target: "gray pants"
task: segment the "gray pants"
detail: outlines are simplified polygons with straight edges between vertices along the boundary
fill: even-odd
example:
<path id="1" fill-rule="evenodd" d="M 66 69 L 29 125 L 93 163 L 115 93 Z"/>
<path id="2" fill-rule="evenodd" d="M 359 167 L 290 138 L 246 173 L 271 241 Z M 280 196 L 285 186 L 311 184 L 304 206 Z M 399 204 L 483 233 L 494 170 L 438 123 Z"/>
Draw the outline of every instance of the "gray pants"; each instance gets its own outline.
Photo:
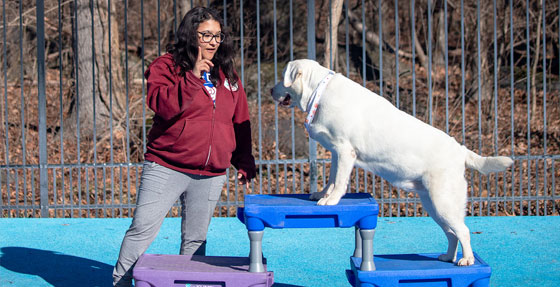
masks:
<path id="1" fill-rule="evenodd" d="M 181 240 L 180 254 L 192 255 L 190 254 L 204 255 L 207 230 L 226 178 L 226 176 L 204 176 L 181 173 L 162 166 L 153 162 L 146 162 L 143 167 L 140 189 L 138 193 L 136 207 L 133 220 L 123 239 L 118 260 L 113 271 L 113 286 L 132 286 L 132 269 L 139 257 L 144 253 L 155 238 L 167 213 L 180 196 L 182 209 Z"/>

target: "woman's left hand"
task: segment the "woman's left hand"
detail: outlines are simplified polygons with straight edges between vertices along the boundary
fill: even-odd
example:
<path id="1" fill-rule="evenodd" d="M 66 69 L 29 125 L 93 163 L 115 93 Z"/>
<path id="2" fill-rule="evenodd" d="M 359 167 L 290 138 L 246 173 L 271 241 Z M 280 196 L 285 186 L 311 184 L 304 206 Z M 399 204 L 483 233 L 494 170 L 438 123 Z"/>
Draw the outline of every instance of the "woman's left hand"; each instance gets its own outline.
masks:
<path id="1" fill-rule="evenodd" d="M 239 184 L 239 185 L 243 185 L 244 184 L 248 190 L 249 188 L 249 184 L 250 180 L 247 180 L 247 179 L 242 173 L 238 172 L 238 176 L 237 176 Z"/>

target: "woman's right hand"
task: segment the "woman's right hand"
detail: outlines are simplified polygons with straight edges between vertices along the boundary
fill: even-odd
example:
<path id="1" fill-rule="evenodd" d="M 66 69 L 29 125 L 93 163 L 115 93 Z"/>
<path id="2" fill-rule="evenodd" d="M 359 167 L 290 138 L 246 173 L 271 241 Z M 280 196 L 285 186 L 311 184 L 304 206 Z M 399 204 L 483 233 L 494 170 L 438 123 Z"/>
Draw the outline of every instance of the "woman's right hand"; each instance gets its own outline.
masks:
<path id="1" fill-rule="evenodd" d="M 199 45 L 198 50 L 198 54 L 197 59 L 192 71 L 195 76 L 201 79 L 203 72 L 209 72 L 214 65 L 210 60 L 202 58 L 202 53 L 201 48 Z"/>

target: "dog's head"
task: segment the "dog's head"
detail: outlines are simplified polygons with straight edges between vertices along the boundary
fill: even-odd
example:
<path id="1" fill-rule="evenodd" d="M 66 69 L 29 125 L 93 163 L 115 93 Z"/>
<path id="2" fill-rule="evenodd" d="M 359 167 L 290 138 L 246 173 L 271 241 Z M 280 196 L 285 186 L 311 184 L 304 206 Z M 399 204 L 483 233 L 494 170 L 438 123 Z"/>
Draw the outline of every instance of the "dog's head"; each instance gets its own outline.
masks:
<path id="1" fill-rule="evenodd" d="M 289 107 L 297 106 L 304 111 L 308 97 L 315 88 L 316 87 L 310 87 L 310 78 L 314 76 L 314 71 L 319 72 L 323 69 L 325 69 L 316 62 L 312 60 L 304 59 L 295 60 L 288 63 L 283 72 L 283 79 L 279 82 L 271 89 L 271 93 L 274 100 L 278 102 L 280 106 Z"/>

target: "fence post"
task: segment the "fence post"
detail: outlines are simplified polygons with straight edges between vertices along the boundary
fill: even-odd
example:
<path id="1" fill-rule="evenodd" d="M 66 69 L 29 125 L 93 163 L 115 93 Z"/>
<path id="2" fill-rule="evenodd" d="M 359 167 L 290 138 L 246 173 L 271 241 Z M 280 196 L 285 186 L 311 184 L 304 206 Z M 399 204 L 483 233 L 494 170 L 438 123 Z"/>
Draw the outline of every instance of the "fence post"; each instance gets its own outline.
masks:
<path id="1" fill-rule="evenodd" d="M 37 74 L 38 102 L 39 152 L 40 192 L 40 211 L 41 217 L 48 217 L 48 181 L 47 162 L 48 164 L 47 153 L 46 126 L 46 104 L 45 81 L 45 45 L 44 22 L 44 1 L 40 0 L 36 0 L 37 37 Z"/>
<path id="2" fill-rule="evenodd" d="M 308 11 L 307 16 L 307 26 L 308 58 L 314 60 L 316 59 L 315 24 L 315 0 L 307 0 Z M 317 145 L 316 141 L 309 137 L 309 150 L 310 172 L 309 174 L 310 178 L 310 193 L 317 192 Z"/>
<path id="3" fill-rule="evenodd" d="M 4 43 L 2 51 L 2 69 L 4 78 L 3 85 L 3 89 L 4 103 L 4 111 L 0 111 L 5 113 L 7 116 L 7 59 L 6 54 L 7 56 L 6 38 L 7 40 L 6 32 L 6 28 L 2 30 L 2 39 Z M 4 182 L 2 178 L 2 171 L 0 168 L 0 217 L 4 217 L 3 216 L 4 205 L 2 197 L 2 183 Z M 5 155 L 5 164 L 8 165 L 9 163 L 8 157 L 9 145 L 9 137 L 7 132 L 4 141 L 6 150 Z M 2 14 L 3 18 L 2 25 L 6 27 L 6 5 L 5 1 L 3 1 L 2 6 Z M 9 171 L 10 170 L 6 169 L 6 192 L 9 196 Z M 8 117 L 4 115 L 4 119 L 5 128 L 3 128 L 7 131 L 8 121 Z M 10 200 L 8 196 L 6 205 L 9 205 Z M 7 208 L 9 214 L 10 210 Z"/>

